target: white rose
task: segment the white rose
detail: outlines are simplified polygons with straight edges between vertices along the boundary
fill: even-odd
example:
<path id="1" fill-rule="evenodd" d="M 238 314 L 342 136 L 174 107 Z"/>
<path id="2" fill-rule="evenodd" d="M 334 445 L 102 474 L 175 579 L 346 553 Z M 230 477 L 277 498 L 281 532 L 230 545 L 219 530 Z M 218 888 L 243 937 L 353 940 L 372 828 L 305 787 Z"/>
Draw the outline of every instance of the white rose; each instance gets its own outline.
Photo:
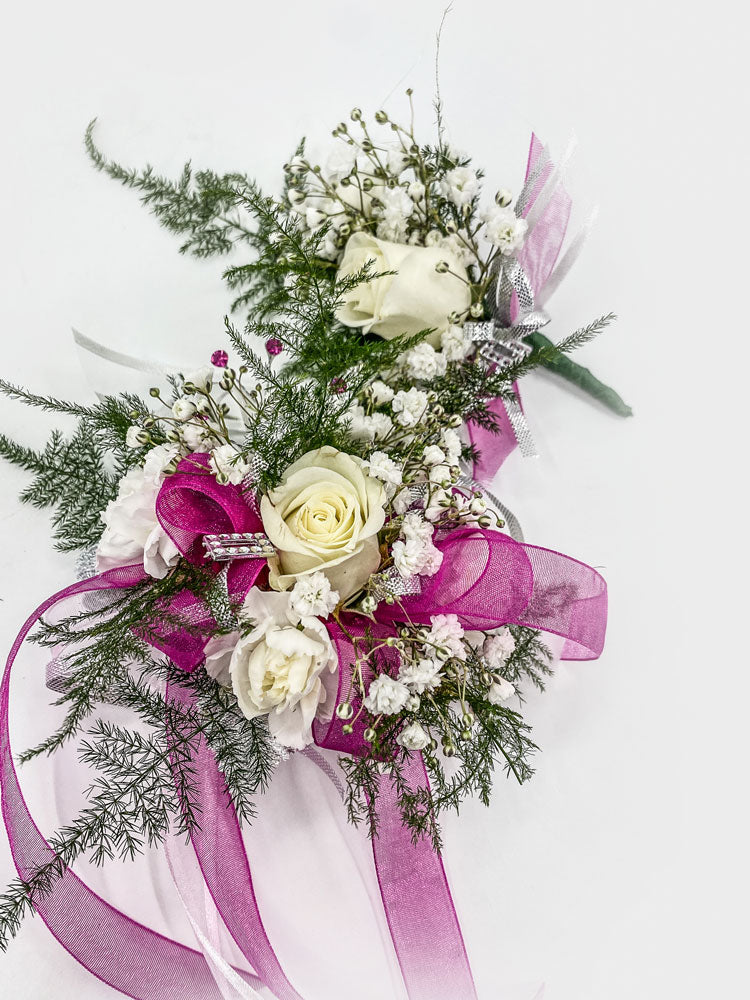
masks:
<path id="1" fill-rule="evenodd" d="M 166 576 L 170 568 L 176 564 L 180 556 L 179 550 L 158 522 L 155 510 L 156 499 L 164 477 L 162 469 L 175 454 L 177 450 L 162 446 L 149 452 L 147 467 L 133 469 L 120 481 L 117 498 L 111 501 L 101 515 L 105 528 L 97 548 L 96 563 L 99 572 L 125 565 L 142 562 L 145 570 L 150 576 L 160 579 Z"/>
<path id="2" fill-rule="evenodd" d="M 324 687 L 324 676 L 335 672 L 338 664 L 337 657 L 324 625 L 316 618 L 300 618 L 290 610 L 288 595 L 261 591 L 253 587 L 245 598 L 243 616 L 255 622 L 255 627 L 237 643 L 232 654 L 230 666 L 231 683 L 241 711 L 249 719 L 267 715 L 270 734 L 283 746 L 301 750 L 312 741 L 311 727 L 316 716 L 324 717 L 321 706 L 332 707 L 333 699 Z"/>
<path id="3" fill-rule="evenodd" d="M 417 751 L 421 751 L 427 747 L 430 741 L 428 734 L 418 722 L 412 722 L 402 730 L 396 738 L 397 742 L 406 749 Z"/>
<path id="4" fill-rule="evenodd" d="M 271 588 L 285 591 L 299 577 L 322 570 L 343 601 L 361 588 L 381 563 L 377 535 L 384 523 L 386 498 L 383 484 L 368 474 L 363 461 L 328 446 L 309 452 L 287 469 L 282 483 L 261 499 L 260 511 L 265 531 L 278 553 L 269 560 Z"/>
<path id="5" fill-rule="evenodd" d="M 450 325 L 449 317 L 452 313 L 463 314 L 472 304 L 466 269 L 460 262 L 450 259 L 451 271 L 439 274 L 434 267 L 446 259 L 446 251 L 442 248 L 414 247 L 382 240 L 361 231 L 351 235 L 346 245 L 338 274 L 338 279 L 358 273 L 368 261 L 372 261 L 374 273 L 393 271 L 399 272 L 359 283 L 347 293 L 336 315 L 340 322 L 389 339 L 404 334 L 414 334 L 430 327 L 434 331 L 428 339 L 435 346 L 439 345 L 441 333 Z"/>

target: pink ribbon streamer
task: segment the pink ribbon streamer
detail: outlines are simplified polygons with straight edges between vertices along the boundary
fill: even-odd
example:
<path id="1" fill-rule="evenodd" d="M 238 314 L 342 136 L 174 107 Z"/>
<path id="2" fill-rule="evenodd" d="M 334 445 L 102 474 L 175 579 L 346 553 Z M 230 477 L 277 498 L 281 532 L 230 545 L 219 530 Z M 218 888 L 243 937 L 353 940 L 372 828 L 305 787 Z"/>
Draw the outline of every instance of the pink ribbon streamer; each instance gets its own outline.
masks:
<path id="1" fill-rule="evenodd" d="M 388 635 L 405 616 L 419 623 L 438 613 L 456 613 L 466 628 L 489 629 L 512 621 L 565 636 L 564 657 L 577 659 L 598 655 L 603 645 L 606 616 L 606 584 L 594 569 L 553 551 L 518 543 L 497 532 L 468 528 L 445 533 L 436 540 L 445 557 L 439 573 L 425 581 L 422 593 L 403 601 L 403 611 L 382 604 L 376 630 Z M 372 844 L 381 896 L 409 1000 L 473 1000 L 477 994 L 442 862 L 424 839 L 414 846 L 401 820 L 395 791 L 384 778 L 379 799 L 380 834 Z M 221 994 L 202 955 L 132 920 L 89 889 L 69 868 L 35 907 L 57 940 L 95 976 L 134 1000 L 220 999 Z M 255 973 L 235 970 L 250 986 L 270 989 L 279 1000 L 303 1000 L 284 973 L 263 925 L 237 816 L 212 752 L 201 742 L 193 760 L 201 795 L 202 822 L 190 837 L 205 883 L 228 931 Z M 188 560 L 202 565 L 201 537 L 208 532 L 259 530 L 259 519 L 248 494 L 238 487 L 219 486 L 206 471 L 207 457 L 199 455 L 182 462 L 178 473 L 166 480 L 157 500 L 157 517 Z M 27 621 L 10 651 L 0 693 L 0 775 L 3 815 L 16 868 L 23 879 L 52 856 L 52 849 L 36 827 L 23 797 L 12 760 L 8 720 L 11 671 L 18 652 L 35 622 L 57 605 L 80 595 L 132 587 L 147 579 L 141 566 L 128 566 L 98 575 L 51 596 Z M 199 663 L 214 622 L 200 597 L 188 593 L 169 606 L 170 615 L 183 612 L 191 622 L 189 641 L 182 641 L 172 625 L 157 645 L 188 672 Z M 314 727 L 317 745 L 351 754 L 363 752 L 362 724 L 348 737 L 334 724 Z M 256 560 L 233 563 L 226 581 L 231 595 L 241 598 L 258 579 L 265 565 Z M 348 638 L 333 622 L 328 627 L 342 663 L 352 662 Z M 418 785 L 428 781 L 420 755 L 409 761 L 409 780 Z M 180 686 L 168 690 L 168 697 L 187 705 L 191 694 Z M 354 620 L 350 630 L 362 629 Z"/>
<path id="2" fill-rule="evenodd" d="M 562 184 L 558 184 L 536 224 L 528 236 L 518 256 L 518 260 L 528 279 L 535 296 L 540 293 L 553 270 L 565 238 L 572 204 L 571 200 Z M 479 458 L 474 463 L 473 478 L 481 482 L 490 482 L 517 444 L 503 400 L 499 397 L 491 401 L 488 408 L 496 420 L 496 432 L 471 422 L 467 426 L 470 440 L 479 452 Z M 540 173 L 530 197 L 523 209 L 522 217 L 528 216 L 554 168 L 550 162 Z M 545 148 L 536 135 L 532 134 L 525 177 L 527 182 Z M 518 302 L 514 292 L 511 308 L 511 318 L 514 322 L 518 314 Z M 514 383 L 513 390 L 520 401 L 518 386 Z"/>

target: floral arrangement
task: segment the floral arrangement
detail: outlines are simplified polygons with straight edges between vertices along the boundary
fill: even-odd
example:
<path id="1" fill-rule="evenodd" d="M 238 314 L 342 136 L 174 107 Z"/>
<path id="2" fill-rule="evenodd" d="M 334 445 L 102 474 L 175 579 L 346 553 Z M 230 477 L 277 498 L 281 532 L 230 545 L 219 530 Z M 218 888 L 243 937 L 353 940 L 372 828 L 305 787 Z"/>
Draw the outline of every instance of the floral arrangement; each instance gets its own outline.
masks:
<path id="1" fill-rule="evenodd" d="M 307 158 L 303 143 L 286 166 L 282 197 L 268 198 L 245 175 L 185 171 L 177 182 L 109 162 L 94 143 L 92 122 L 85 142 L 95 165 L 137 191 L 162 223 L 185 239 L 181 249 L 203 257 L 246 247 L 253 258 L 224 272 L 245 326 L 225 320 L 227 341 L 200 371 L 168 378 L 145 400 L 124 393 L 87 406 L 39 396 L 2 382 L 5 394 L 78 421 L 70 438 L 57 431 L 39 452 L 0 436 L 0 454 L 35 476 L 21 499 L 52 510 L 56 547 L 80 553 L 88 572 L 32 615 L 13 649 L 4 680 L 2 773 L 5 816 L 20 876 L 0 899 L 0 940 L 5 945 L 27 911 L 36 910 L 65 944 L 64 905 L 76 859 L 130 857 L 148 845 L 188 835 L 224 922 L 240 943 L 222 906 L 221 875 L 203 864 L 216 848 L 203 829 L 207 813 L 230 834 L 253 817 L 274 770 L 290 752 L 334 756 L 349 817 L 370 831 L 394 941 L 399 933 L 397 885 L 407 880 L 442 913 L 424 939 L 443 938 L 447 964 L 422 962 L 397 947 L 410 996 L 475 996 L 440 863 L 440 813 L 473 794 L 488 802 L 497 766 L 525 782 L 536 749 L 520 710 L 525 684 L 542 688 L 553 661 L 542 634 L 562 636 L 564 658 L 599 656 L 606 622 L 606 585 L 595 570 L 563 555 L 525 543 L 517 520 L 483 485 L 518 441 L 530 449 L 515 382 L 538 364 L 558 370 L 622 413 L 626 404 L 566 355 L 613 319 L 607 315 L 555 344 L 539 332 L 549 319 L 541 308 L 568 225 L 569 200 L 547 151 L 534 138 L 525 185 L 515 201 L 505 189 L 483 203 L 481 170 L 445 142 L 439 115 L 437 143 L 424 145 L 381 110 L 374 117 L 389 139 L 376 138 L 359 108 L 332 131 L 336 144 L 323 168 Z M 66 713 L 56 733 L 20 756 L 25 761 L 79 739 L 81 761 L 95 772 L 86 808 L 65 827 L 35 846 L 10 754 L 7 726 L 9 677 L 15 654 L 30 635 L 52 653 L 48 679 Z M 229 972 L 284 997 L 296 996 L 274 958 L 259 962 L 257 948 L 269 946 L 258 915 L 251 944 L 241 948 L 253 971 Z M 147 995 L 138 969 L 101 968 L 92 923 L 74 954 L 107 982 L 132 996 Z M 116 725 L 100 713 L 112 704 L 131 711 L 139 726 Z M 176 995 L 220 995 L 212 981 Z M 216 974 L 216 950 L 199 938 Z"/>

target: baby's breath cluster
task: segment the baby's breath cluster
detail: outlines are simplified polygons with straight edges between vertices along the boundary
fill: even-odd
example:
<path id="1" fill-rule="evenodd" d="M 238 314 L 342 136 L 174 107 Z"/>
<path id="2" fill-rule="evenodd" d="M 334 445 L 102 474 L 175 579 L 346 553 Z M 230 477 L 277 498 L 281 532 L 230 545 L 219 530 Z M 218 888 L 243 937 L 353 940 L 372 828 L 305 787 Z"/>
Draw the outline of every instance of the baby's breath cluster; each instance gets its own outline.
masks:
<path id="1" fill-rule="evenodd" d="M 520 250 L 528 224 L 511 209 L 512 195 L 505 189 L 497 190 L 487 203 L 482 205 L 482 170 L 474 168 L 468 155 L 441 140 L 435 145 L 422 144 L 415 135 L 413 107 L 410 126 L 401 125 L 382 110 L 376 112 L 370 125 L 360 108 L 352 109 L 349 122 L 342 121 L 331 132 L 337 142 L 322 164 L 309 160 L 303 151 L 285 165 L 288 178 L 287 196 L 289 211 L 300 219 L 305 229 L 313 233 L 325 228 L 322 256 L 339 263 L 351 234 L 365 231 L 391 243 L 443 249 L 446 257 L 434 264 L 439 273 L 454 270 L 456 262 L 468 271 L 471 296 L 467 309 L 453 317 L 456 322 L 484 315 L 484 299 L 497 259 Z"/>

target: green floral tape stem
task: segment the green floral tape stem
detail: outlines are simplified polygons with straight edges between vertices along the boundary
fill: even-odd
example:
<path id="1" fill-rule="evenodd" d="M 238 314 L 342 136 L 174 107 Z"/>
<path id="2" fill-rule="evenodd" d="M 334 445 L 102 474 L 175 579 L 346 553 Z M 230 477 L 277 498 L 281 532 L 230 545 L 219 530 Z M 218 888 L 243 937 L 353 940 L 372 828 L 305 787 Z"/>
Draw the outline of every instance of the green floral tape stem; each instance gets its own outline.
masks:
<path id="1" fill-rule="evenodd" d="M 626 417 L 633 414 L 632 408 L 623 400 L 615 390 L 601 382 L 590 370 L 578 364 L 560 351 L 542 361 L 543 365 L 588 393 L 618 415 Z M 538 331 L 527 336 L 528 342 L 535 348 L 554 352 L 555 345 L 543 334 Z"/>

